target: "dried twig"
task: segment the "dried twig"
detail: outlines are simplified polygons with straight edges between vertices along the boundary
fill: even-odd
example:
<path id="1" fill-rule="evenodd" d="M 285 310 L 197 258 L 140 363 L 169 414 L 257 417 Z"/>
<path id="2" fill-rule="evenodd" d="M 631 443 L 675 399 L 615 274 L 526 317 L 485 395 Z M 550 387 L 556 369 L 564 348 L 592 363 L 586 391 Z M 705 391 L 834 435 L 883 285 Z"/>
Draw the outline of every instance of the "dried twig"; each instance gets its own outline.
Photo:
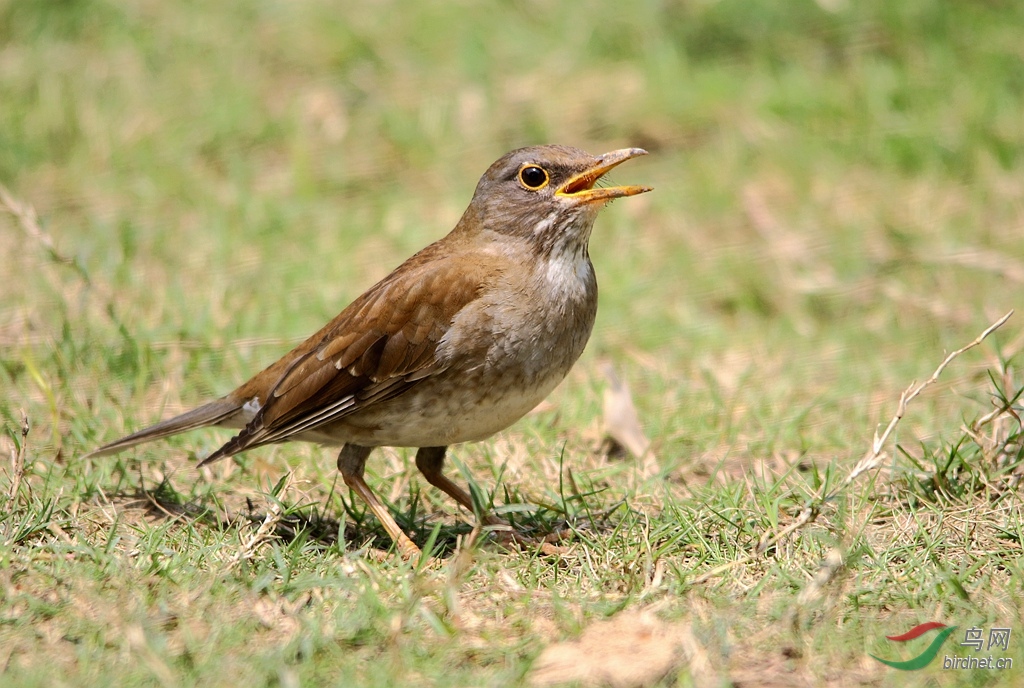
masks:
<path id="1" fill-rule="evenodd" d="M 896 412 L 881 436 L 876 432 L 870 448 L 855 466 L 841 484 L 826 494 L 820 491 L 808 503 L 792 523 L 774 533 L 765 533 L 756 549 L 752 554 L 714 568 L 693 580 L 693 584 L 700 584 L 737 566 L 748 563 L 793 533 L 816 519 L 825 503 L 834 498 L 860 476 L 882 464 L 885 458 L 884 447 L 889 437 L 905 414 L 908 404 L 926 388 L 936 382 L 943 371 L 955 358 L 979 344 L 993 332 L 1007 322 L 1014 312 L 1011 310 L 992 324 L 970 343 L 946 356 L 928 379 L 919 384 L 914 382 L 901 394 Z"/>
<path id="2" fill-rule="evenodd" d="M 833 496 L 840 490 L 844 488 L 863 473 L 877 467 L 885 459 L 882 449 L 889 436 L 906 412 L 907 405 L 927 387 L 936 382 L 938 378 L 944 370 L 954 359 L 968 350 L 978 345 L 993 332 L 1004 324 L 1014 314 L 1011 310 L 984 330 L 975 340 L 963 347 L 949 354 L 936 369 L 930 377 L 921 384 L 912 383 L 901 395 L 896 413 L 880 437 L 876 432 L 871 448 L 858 463 L 840 486 L 831 492 L 829 497 Z"/>

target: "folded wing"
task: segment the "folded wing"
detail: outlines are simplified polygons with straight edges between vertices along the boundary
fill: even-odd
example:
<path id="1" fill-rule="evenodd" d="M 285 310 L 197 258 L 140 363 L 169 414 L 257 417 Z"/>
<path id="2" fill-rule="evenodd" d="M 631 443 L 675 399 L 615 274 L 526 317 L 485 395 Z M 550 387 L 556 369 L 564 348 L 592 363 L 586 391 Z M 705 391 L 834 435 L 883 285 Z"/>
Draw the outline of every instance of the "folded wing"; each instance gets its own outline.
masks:
<path id="1" fill-rule="evenodd" d="M 495 274 L 492 263 L 485 260 L 442 263 L 431 261 L 396 271 L 360 297 L 326 326 L 288 356 L 229 395 L 243 401 L 256 397 L 262 406 L 249 424 L 237 435 L 208 457 L 203 464 L 258 446 L 283 441 L 405 393 L 423 379 L 444 370 L 449 363 L 438 356 L 438 347 L 457 313 L 477 298 Z"/>

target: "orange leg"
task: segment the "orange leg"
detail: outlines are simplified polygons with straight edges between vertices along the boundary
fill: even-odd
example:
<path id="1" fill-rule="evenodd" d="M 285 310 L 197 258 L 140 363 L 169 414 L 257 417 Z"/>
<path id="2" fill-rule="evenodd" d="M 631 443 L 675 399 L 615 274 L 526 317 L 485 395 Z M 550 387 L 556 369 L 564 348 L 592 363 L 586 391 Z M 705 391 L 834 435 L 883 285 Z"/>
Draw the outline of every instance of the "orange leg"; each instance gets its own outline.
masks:
<path id="1" fill-rule="evenodd" d="M 403 531 L 383 504 L 366 483 L 364 477 L 365 461 L 373 448 L 350 444 L 345 444 L 340 452 L 337 464 L 346 485 L 364 500 L 395 543 L 401 556 L 406 560 L 419 556 L 421 551 Z"/>
<path id="2" fill-rule="evenodd" d="M 442 471 L 447 447 L 423 447 L 418 450 L 416 457 L 416 465 L 428 482 L 450 496 L 471 513 L 475 511 L 471 495 L 444 475 Z M 489 514 L 484 516 L 485 525 L 509 527 L 507 523 L 499 518 Z"/>
<path id="3" fill-rule="evenodd" d="M 471 495 L 444 475 L 442 471 L 446 447 L 423 447 L 418 450 L 416 457 L 416 465 L 428 482 L 450 496 L 471 513 L 474 509 Z M 544 540 L 539 541 L 524 535 L 515 530 L 504 520 L 492 514 L 483 514 L 483 524 L 497 528 L 496 536 L 499 542 L 506 545 L 510 542 L 514 542 L 525 547 L 534 547 L 540 545 L 541 551 L 547 554 L 557 554 L 563 551 Z"/>

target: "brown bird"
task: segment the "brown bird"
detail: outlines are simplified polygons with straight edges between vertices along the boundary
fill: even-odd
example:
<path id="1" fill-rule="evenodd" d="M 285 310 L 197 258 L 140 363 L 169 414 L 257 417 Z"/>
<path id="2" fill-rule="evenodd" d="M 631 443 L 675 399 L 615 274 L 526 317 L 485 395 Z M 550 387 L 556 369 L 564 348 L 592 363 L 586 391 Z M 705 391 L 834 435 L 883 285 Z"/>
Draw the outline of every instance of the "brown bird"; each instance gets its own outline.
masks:
<path id="1" fill-rule="evenodd" d="M 242 430 L 199 465 L 207 464 L 257 446 L 293 440 L 342 445 L 337 464 L 345 483 L 365 501 L 407 559 L 420 552 L 364 480 L 364 464 L 374 446 L 417 447 L 416 466 L 430 482 L 472 512 L 472 497 L 442 473 L 445 451 L 450 444 L 482 440 L 511 425 L 538 404 L 562 380 L 582 352 L 591 332 L 597 308 L 597 284 L 587 246 L 598 211 L 610 200 L 651 190 L 641 186 L 594 187 L 605 172 L 647 151 L 637 148 L 617 150 L 595 157 L 577 148 L 551 145 L 516 149 L 493 163 L 480 180 L 467 210 L 450 234 L 416 253 L 303 343 L 226 396 L 101 447 L 86 456 L 110 455 L 141 443 L 211 425 Z M 490 515 L 485 523 L 498 526 L 504 522 Z"/>

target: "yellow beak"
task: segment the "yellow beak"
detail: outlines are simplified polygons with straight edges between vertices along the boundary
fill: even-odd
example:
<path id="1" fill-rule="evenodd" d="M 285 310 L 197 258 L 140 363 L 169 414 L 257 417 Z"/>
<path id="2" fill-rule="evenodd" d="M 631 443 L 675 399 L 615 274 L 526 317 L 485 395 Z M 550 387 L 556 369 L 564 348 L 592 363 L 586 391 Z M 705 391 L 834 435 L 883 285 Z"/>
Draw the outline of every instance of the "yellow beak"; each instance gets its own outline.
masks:
<path id="1" fill-rule="evenodd" d="M 616 198 L 640 194 L 652 190 L 649 186 L 620 186 L 593 188 L 598 180 L 611 169 L 632 158 L 648 154 L 645 150 L 638 148 L 628 148 L 609 152 L 599 156 L 597 165 L 572 177 L 556 190 L 555 195 L 573 200 L 578 203 L 604 202 Z"/>

